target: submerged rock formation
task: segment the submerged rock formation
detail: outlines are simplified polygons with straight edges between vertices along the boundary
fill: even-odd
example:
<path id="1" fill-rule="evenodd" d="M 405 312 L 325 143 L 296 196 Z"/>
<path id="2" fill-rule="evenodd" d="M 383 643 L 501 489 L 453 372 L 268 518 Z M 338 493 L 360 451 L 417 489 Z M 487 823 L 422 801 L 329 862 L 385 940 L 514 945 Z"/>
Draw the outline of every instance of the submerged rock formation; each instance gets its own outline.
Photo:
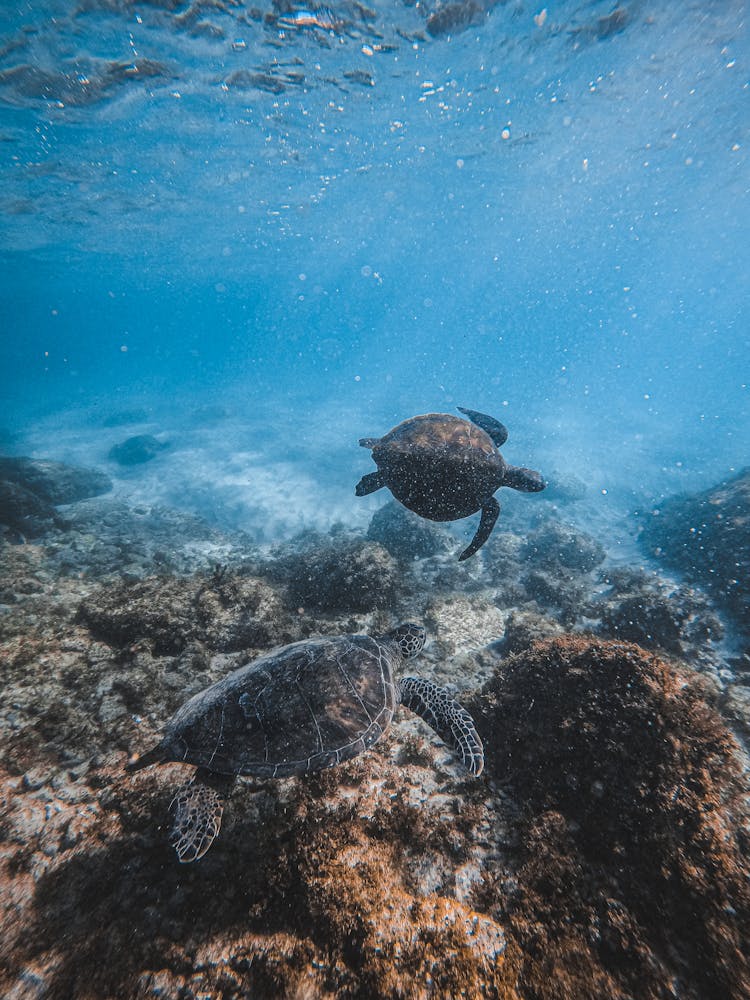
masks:
<path id="1" fill-rule="evenodd" d="M 320 536 L 305 540 L 302 545 L 290 545 L 279 551 L 275 560 L 265 565 L 270 577 L 285 583 L 287 601 L 290 607 L 326 612 L 369 612 L 392 604 L 401 589 L 401 576 L 396 561 L 382 544 L 374 542 L 335 536 L 331 538 Z"/>
<path id="2" fill-rule="evenodd" d="M 505 924 L 523 954 L 521 978 L 530 997 L 553 1000 L 563 996 L 609 998 L 679 996 L 683 998 L 745 998 L 750 990 L 750 976 L 743 929 L 750 925 L 750 871 L 746 780 L 742 774 L 734 740 L 708 702 L 696 674 L 680 672 L 633 644 L 572 635 L 538 642 L 504 663 L 472 708 L 484 740 L 488 771 L 507 785 L 520 810 L 517 830 L 519 851 L 512 880 L 489 886 L 478 907 Z"/>
<path id="3" fill-rule="evenodd" d="M 145 463 L 152 460 L 162 451 L 169 447 L 169 443 L 161 441 L 152 435 L 148 434 L 132 436 L 111 448 L 108 455 L 109 459 L 123 466 L 131 466 Z"/>
<path id="4" fill-rule="evenodd" d="M 712 489 L 690 496 L 678 496 L 668 500 L 645 521 L 641 539 L 648 551 L 666 564 L 683 572 L 691 581 L 701 584 L 734 618 L 740 627 L 750 636 L 750 469 L 746 469 Z"/>
<path id="5" fill-rule="evenodd" d="M 156 655 L 178 654 L 191 643 L 199 642 L 221 653 L 253 648 L 264 648 L 290 641 L 292 635 L 291 622 L 275 592 L 263 581 L 217 568 L 213 572 L 186 578 L 172 577 L 152 577 L 133 582 L 110 584 L 96 589 L 81 604 L 79 616 L 96 637 L 115 647 L 127 646 L 147 639 Z"/>
<path id="6" fill-rule="evenodd" d="M 13 540 L 20 541 L 27 537 L 40 537 L 55 528 L 63 529 L 66 524 L 55 509 L 56 505 L 70 504 L 108 492 L 113 487 L 110 478 L 95 470 L 72 467 L 60 462 L 22 457 L 0 457 L 0 538 L 7 533 Z"/>
<path id="7" fill-rule="evenodd" d="M 74 467 L 61 462 L 23 457 L 0 457 L 0 478 L 13 482 L 37 495 L 41 500 L 53 505 L 69 504 L 109 492 L 112 488 L 112 481 L 107 475 L 96 470 Z"/>
<path id="8" fill-rule="evenodd" d="M 61 527 L 63 523 L 53 506 L 41 498 L 35 493 L 14 482 L 0 479 L 0 526 L 3 535 L 8 535 L 16 540 L 41 536 L 56 527 Z"/>
<path id="9" fill-rule="evenodd" d="M 418 785 L 432 773 L 413 764 L 407 771 L 375 753 L 310 781 L 277 783 L 270 792 L 234 796 L 234 830 L 214 856 L 189 870 L 171 860 L 156 828 L 171 795 L 151 779 L 131 782 L 110 768 L 97 770 L 79 783 L 78 808 L 66 799 L 71 785 L 45 786 L 5 777 L 3 791 L 16 801 L 8 829 L 15 864 L 4 872 L 0 987 L 6 996 L 32 988 L 45 997 L 160 996 L 286 997 L 501 996 L 515 998 L 502 926 L 457 898 L 449 876 L 441 886 L 434 873 L 450 872 L 457 854 L 472 855 L 473 824 L 484 815 L 478 806 L 444 823 L 441 812 L 462 790 L 443 781 L 431 803 Z M 43 820 L 50 801 L 55 803 L 52 823 Z"/>
<path id="10" fill-rule="evenodd" d="M 724 629 L 705 595 L 687 586 L 667 587 L 654 575 L 628 569 L 618 568 L 607 573 L 604 581 L 609 587 L 589 609 L 599 618 L 598 631 L 603 635 L 636 643 L 648 649 L 659 649 L 682 658 L 696 666 L 709 664 L 715 657 L 712 646 L 723 637 Z"/>
<path id="11" fill-rule="evenodd" d="M 417 558 L 429 557 L 444 552 L 450 547 L 451 537 L 445 528 L 418 516 L 393 499 L 381 507 L 372 516 L 367 534 L 368 539 L 381 544 L 396 558 L 406 563 L 410 562 Z"/>

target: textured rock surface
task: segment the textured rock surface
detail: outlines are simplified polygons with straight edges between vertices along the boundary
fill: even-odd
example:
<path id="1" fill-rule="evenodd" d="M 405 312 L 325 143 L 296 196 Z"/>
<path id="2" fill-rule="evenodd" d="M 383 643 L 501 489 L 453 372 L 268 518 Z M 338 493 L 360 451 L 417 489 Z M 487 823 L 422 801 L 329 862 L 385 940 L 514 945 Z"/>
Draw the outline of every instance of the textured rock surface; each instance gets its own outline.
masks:
<path id="1" fill-rule="evenodd" d="M 599 620 L 598 631 L 604 635 L 637 643 L 647 649 L 661 649 L 671 654 L 687 658 L 696 666 L 700 663 L 708 665 L 715 661 L 713 646 L 723 637 L 724 629 L 706 596 L 688 587 L 667 587 L 651 575 L 627 570 L 618 570 L 608 574 L 605 582 L 610 586 L 591 609 Z"/>
<path id="2" fill-rule="evenodd" d="M 109 578 L 119 576 L 129 579 L 141 578 L 156 573 L 190 574 L 197 569 L 211 569 L 228 561 L 246 561 L 251 550 L 247 539 L 241 535 L 229 537 L 209 527 L 199 517 L 164 507 L 146 505 L 134 507 L 109 498 L 79 502 L 65 511 L 67 533 L 46 545 L 46 552 L 62 575 L 82 575 Z"/>
<path id="3" fill-rule="evenodd" d="M 15 539 L 40 537 L 62 523 L 53 506 L 28 489 L 13 481 L 0 479 L 0 529 Z"/>
<path id="4" fill-rule="evenodd" d="M 518 610 L 512 612 L 506 620 L 504 635 L 499 644 L 499 650 L 505 655 L 522 651 L 528 648 L 535 641 L 553 636 L 562 634 L 564 631 L 561 625 L 553 619 L 533 611 L 524 611 Z"/>
<path id="5" fill-rule="evenodd" d="M 162 451 L 169 446 L 152 435 L 146 434 L 132 436 L 119 444 L 115 445 L 110 449 L 108 457 L 122 466 L 131 466 L 145 463 L 153 459 Z"/>
<path id="6" fill-rule="evenodd" d="M 71 783 L 30 789 L 23 778 L 6 778 L 3 789 L 14 805 L 6 819 L 13 867 L 3 866 L 2 990 L 26 990 L 35 982 L 48 997 L 161 996 L 288 997 L 515 996 L 504 928 L 457 896 L 470 894 L 471 878 L 456 892 L 456 856 L 466 857 L 476 873 L 482 860 L 481 838 L 493 835 L 495 818 L 480 802 L 455 811 L 464 789 L 450 779 L 435 786 L 432 766 L 403 768 L 376 754 L 314 781 L 277 783 L 269 793 L 239 793 L 233 798 L 231 825 L 205 862 L 186 870 L 170 858 L 159 826 L 169 801 L 169 789 L 157 784 L 157 776 L 131 782 L 109 768 L 98 769 L 78 784 L 78 805 L 69 803 Z M 427 885 L 421 872 L 434 873 Z"/>
<path id="7" fill-rule="evenodd" d="M 693 496 L 675 497 L 667 501 L 645 521 L 641 539 L 646 549 L 666 564 L 682 571 L 689 579 L 702 585 L 731 613 L 741 628 L 750 635 L 750 468 L 718 486 Z"/>
<path id="8" fill-rule="evenodd" d="M 567 525 L 554 521 L 547 521 L 529 535 L 520 549 L 520 559 L 538 569 L 555 570 L 561 567 L 565 569 L 586 573 L 594 569 L 605 560 L 605 551 L 602 545 L 586 534 Z"/>
<path id="9" fill-rule="evenodd" d="M 402 577 L 396 561 L 384 547 L 378 543 L 340 537 L 329 538 L 320 537 L 305 543 L 303 548 L 287 547 L 267 569 L 273 576 L 286 584 L 287 600 L 291 607 L 329 612 L 368 612 L 393 604 L 400 590 Z"/>
<path id="10" fill-rule="evenodd" d="M 669 996 L 676 986 L 681 997 L 746 998 L 750 981 L 743 929 L 750 925 L 747 788 L 733 739 L 711 707 L 695 674 L 683 674 L 636 645 L 565 636 L 540 642 L 506 661 L 472 708 L 480 716 L 489 772 L 507 784 L 520 807 L 518 863 L 511 887 L 487 904 L 487 910 L 509 924 L 524 954 L 522 975 L 534 997 L 578 997 Z"/>
<path id="11" fill-rule="evenodd" d="M 367 534 L 368 539 L 381 544 L 396 558 L 405 562 L 438 554 L 451 548 L 452 539 L 446 529 L 416 515 L 395 501 L 390 501 L 375 512 L 370 522 Z"/>
<path id="12" fill-rule="evenodd" d="M 149 640 L 156 655 L 180 653 L 190 643 L 202 643 L 214 650 L 226 652 L 284 644 L 296 632 L 288 615 L 284 613 L 280 599 L 268 585 L 255 578 L 239 576 L 220 568 L 213 572 L 189 578 L 169 577 L 152 577 L 132 583 L 117 583 L 98 588 L 81 604 L 79 616 L 96 637 L 115 647 L 129 646 L 142 640 Z"/>
<path id="13" fill-rule="evenodd" d="M 69 504 L 106 493 L 112 489 L 112 482 L 108 476 L 96 470 L 73 467 L 60 462 L 22 457 L 0 457 L 0 478 L 14 482 L 34 493 L 49 504 L 56 505 Z"/>

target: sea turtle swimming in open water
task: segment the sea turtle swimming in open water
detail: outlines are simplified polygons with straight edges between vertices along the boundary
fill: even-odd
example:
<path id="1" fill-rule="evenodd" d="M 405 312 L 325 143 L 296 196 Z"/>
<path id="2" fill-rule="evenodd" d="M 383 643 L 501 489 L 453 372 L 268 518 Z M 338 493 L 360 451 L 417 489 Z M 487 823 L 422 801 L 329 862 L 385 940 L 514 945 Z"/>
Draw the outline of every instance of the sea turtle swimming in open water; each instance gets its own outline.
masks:
<path id="1" fill-rule="evenodd" d="M 219 832 L 224 800 L 238 775 L 266 779 L 304 775 L 345 761 L 367 750 L 386 732 L 399 703 L 417 713 L 459 755 L 466 769 L 475 777 L 483 770 L 483 747 L 470 714 L 453 699 L 445 688 L 416 677 L 394 678 L 394 668 L 421 651 L 426 637 L 423 626 L 406 624 L 378 637 L 360 634 L 305 640 L 278 648 L 241 667 L 188 700 L 167 723 L 161 740 L 153 749 L 125 765 L 129 771 L 172 761 L 193 764 L 198 768 L 192 780 L 177 791 L 169 809 L 174 815 L 171 840 L 182 863 L 202 858 Z"/>
<path id="2" fill-rule="evenodd" d="M 503 486 L 526 492 L 539 492 L 546 486 L 540 474 L 530 469 L 508 465 L 498 450 L 506 441 L 508 433 L 504 425 L 491 416 L 459 407 L 459 411 L 470 417 L 468 421 L 450 414 L 433 413 L 413 417 L 399 424 L 381 438 L 362 438 L 358 444 L 371 449 L 378 470 L 362 477 L 355 489 L 356 496 L 365 496 L 383 487 L 388 487 L 396 499 L 419 516 L 436 521 L 448 521 L 463 518 L 481 510 L 480 524 L 470 544 L 459 556 L 459 560 L 469 559 L 487 541 L 501 509 L 494 493 Z"/>

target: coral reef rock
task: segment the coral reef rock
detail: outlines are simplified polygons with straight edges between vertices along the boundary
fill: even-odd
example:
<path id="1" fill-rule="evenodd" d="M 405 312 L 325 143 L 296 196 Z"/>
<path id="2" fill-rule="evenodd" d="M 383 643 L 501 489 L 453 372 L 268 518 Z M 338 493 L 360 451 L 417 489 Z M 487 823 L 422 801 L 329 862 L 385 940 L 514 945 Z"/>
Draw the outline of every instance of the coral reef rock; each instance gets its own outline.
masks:
<path id="1" fill-rule="evenodd" d="M 515 610 L 506 618 L 504 633 L 497 645 L 498 650 L 505 655 L 522 651 L 526 649 L 538 640 L 562 634 L 565 630 L 558 622 L 537 612 L 526 610 Z"/>
<path id="2" fill-rule="evenodd" d="M 521 582 L 528 597 L 535 602 L 541 612 L 545 610 L 555 610 L 561 622 L 568 628 L 572 628 L 576 622 L 587 593 L 587 587 L 584 581 L 576 578 L 570 571 L 556 572 L 541 570 L 533 570 L 521 576 Z"/>
<path id="3" fill-rule="evenodd" d="M 750 899 L 747 780 L 742 771 L 736 743 L 706 698 L 698 674 L 678 672 L 656 656 L 632 644 L 575 636 L 547 639 L 504 661 L 482 694 L 470 706 L 484 740 L 488 772 L 505 785 L 519 806 L 519 855 L 512 880 L 475 904 L 504 924 L 523 955 L 521 974 L 525 994 L 539 1000 L 578 997 L 616 998 L 681 996 L 682 1000 L 747 998 L 750 988 L 745 929 L 750 925 Z"/>
<path id="4" fill-rule="evenodd" d="M 569 629 L 575 625 L 592 584 L 590 573 L 605 559 L 605 551 L 599 543 L 586 534 L 555 520 L 546 520 L 528 536 L 520 550 L 519 557 L 525 570 L 520 579 L 528 597 L 536 603 L 541 611 L 555 609 L 561 622 Z"/>
<path id="5" fill-rule="evenodd" d="M 98 589 L 81 603 L 80 618 L 98 639 L 115 647 L 126 646 L 145 639 L 151 642 L 155 655 L 178 654 L 191 642 L 200 642 L 217 651 L 224 652 L 266 647 L 288 641 L 291 633 L 280 599 L 267 584 L 257 579 L 236 575 L 219 568 L 213 572 L 188 578 L 168 577 L 152 577 L 131 583 L 110 584 Z"/>
<path id="6" fill-rule="evenodd" d="M 671 654 L 690 659 L 695 664 L 701 661 L 711 662 L 713 645 L 723 637 L 724 629 L 705 596 L 689 587 L 668 587 L 653 576 L 628 569 L 619 569 L 607 574 L 608 591 L 590 609 L 600 620 L 597 631 L 604 635 L 633 642 L 650 649 L 659 648 Z"/>
<path id="7" fill-rule="evenodd" d="M 440 527 L 413 513 L 394 500 L 387 503 L 373 514 L 367 533 L 368 540 L 382 544 L 396 559 L 408 562 L 416 558 L 422 558 L 437 555 L 449 549 L 453 543 L 451 537 L 445 528 Z"/>
<path id="8" fill-rule="evenodd" d="M 96 470 L 73 467 L 60 462 L 22 457 L 0 457 L 0 479 L 11 481 L 31 492 L 47 503 L 53 505 L 70 504 L 109 492 L 112 488 L 112 482 L 108 476 Z"/>
<path id="9" fill-rule="evenodd" d="M 288 604 L 293 608 L 311 609 L 324 612 L 367 612 L 391 606 L 402 588 L 402 574 L 394 557 L 379 543 L 337 536 L 333 538 L 319 537 L 299 547 L 286 547 L 275 561 L 266 567 L 270 576 L 286 584 Z"/>
<path id="10" fill-rule="evenodd" d="M 530 534 L 520 552 L 521 560 L 539 569 L 556 570 L 560 567 L 580 573 L 588 573 L 604 561 L 606 553 L 602 545 L 591 537 L 569 526 L 556 521 L 548 520 Z"/>
<path id="11" fill-rule="evenodd" d="M 169 447 L 168 443 L 159 441 L 154 435 L 145 434 L 131 437 L 111 448 L 108 455 L 109 459 L 123 466 L 131 466 L 145 463 L 156 457 L 160 452 Z"/>
<path id="12" fill-rule="evenodd" d="M 53 506 L 42 499 L 36 494 L 15 482 L 0 479 L 0 528 L 9 529 L 7 533 L 11 540 L 40 537 L 56 527 L 62 526 L 62 522 Z"/>
<path id="13" fill-rule="evenodd" d="M 668 565 L 682 571 L 689 580 L 701 584 L 736 620 L 740 628 L 750 636 L 750 469 L 745 469 L 734 477 L 707 491 L 691 496 L 677 496 L 666 501 L 646 519 L 640 540 L 648 551 Z"/>
<path id="14" fill-rule="evenodd" d="M 443 655 L 451 656 L 457 652 L 463 651 L 470 652 L 479 650 L 499 639 L 504 633 L 505 615 L 493 604 L 476 599 L 455 595 L 451 597 L 437 597 L 431 600 L 425 611 L 425 620 L 430 632 L 434 634 Z"/>
<path id="15" fill-rule="evenodd" d="M 80 502 L 65 510 L 66 534 L 47 546 L 46 554 L 62 575 L 84 573 L 89 576 L 108 577 L 115 575 L 133 579 L 148 576 L 155 572 L 188 574 L 197 569 L 211 569 L 230 560 L 247 557 L 249 546 L 247 538 L 241 534 L 229 536 L 209 526 L 198 516 L 166 507 L 145 505 L 133 506 L 108 498 Z"/>
<path id="16" fill-rule="evenodd" d="M 502 607 L 515 608 L 534 601 L 540 613 L 553 612 L 565 627 L 570 628 L 577 624 L 594 583 L 593 572 L 605 558 L 605 551 L 598 542 L 583 532 L 557 520 L 549 506 L 543 515 L 537 514 L 520 534 L 506 532 L 488 542 L 484 559 L 485 577 L 496 590 L 495 603 Z"/>

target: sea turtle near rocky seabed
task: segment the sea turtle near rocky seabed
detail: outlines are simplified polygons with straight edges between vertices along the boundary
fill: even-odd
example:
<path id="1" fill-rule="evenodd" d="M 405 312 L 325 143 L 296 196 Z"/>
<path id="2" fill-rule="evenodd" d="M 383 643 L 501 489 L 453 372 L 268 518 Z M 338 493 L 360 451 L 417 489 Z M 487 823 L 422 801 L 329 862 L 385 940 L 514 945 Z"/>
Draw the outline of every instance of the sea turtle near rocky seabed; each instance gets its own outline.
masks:
<path id="1" fill-rule="evenodd" d="M 447 690 L 428 680 L 415 677 L 395 678 L 393 669 L 420 652 L 426 639 L 423 626 L 407 623 L 377 638 L 363 633 L 298 641 L 260 656 L 189 699 L 167 723 L 161 740 L 152 750 L 128 762 L 126 769 L 131 772 L 155 764 L 180 761 L 198 767 L 193 779 L 178 790 L 169 808 L 173 815 L 171 841 L 182 863 L 192 862 L 203 856 L 219 833 L 224 801 L 238 776 L 267 779 L 305 775 L 353 758 L 373 746 L 386 732 L 399 703 L 416 713 L 457 753 L 468 772 L 476 777 L 483 771 L 483 746 L 470 714 L 453 699 Z"/>
<path id="2" fill-rule="evenodd" d="M 494 493 L 501 487 L 509 487 L 522 492 L 540 492 L 547 484 L 537 471 L 507 464 L 499 450 L 508 438 L 508 432 L 504 425 L 494 418 L 476 411 L 457 407 L 469 420 L 442 413 L 432 413 L 413 417 L 399 424 L 382 437 L 360 439 L 359 445 L 372 449 L 372 457 L 378 467 L 377 471 L 363 476 L 355 488 L 356 496 L 365 496 L 387 486 L 396 499 L 416 514 L 433 521 L 449 521 L 464 518 L 481 510 L 480 524 L 470 544 L 459 556 L 459 562 L 468 559 L 487 541 L 501 510 Z"/>

